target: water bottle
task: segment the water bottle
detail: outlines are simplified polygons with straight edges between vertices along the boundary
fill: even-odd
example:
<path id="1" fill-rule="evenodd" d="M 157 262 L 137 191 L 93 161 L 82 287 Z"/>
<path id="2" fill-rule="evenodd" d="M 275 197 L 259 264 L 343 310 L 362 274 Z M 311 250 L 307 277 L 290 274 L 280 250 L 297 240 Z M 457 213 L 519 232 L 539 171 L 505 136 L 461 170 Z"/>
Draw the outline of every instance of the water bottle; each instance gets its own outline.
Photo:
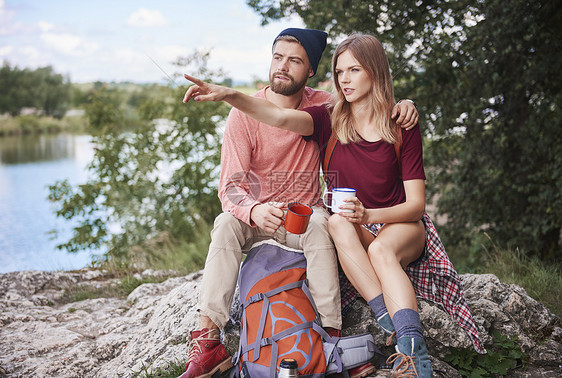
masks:
<path id="1" fill-rule="evenodd" d="M 279 371 L 278 378 L 294 378 L 298 377 L 298 365 L 296 360 L 288 358 L 289 359 L 284 359 L 281 361 Z"/>

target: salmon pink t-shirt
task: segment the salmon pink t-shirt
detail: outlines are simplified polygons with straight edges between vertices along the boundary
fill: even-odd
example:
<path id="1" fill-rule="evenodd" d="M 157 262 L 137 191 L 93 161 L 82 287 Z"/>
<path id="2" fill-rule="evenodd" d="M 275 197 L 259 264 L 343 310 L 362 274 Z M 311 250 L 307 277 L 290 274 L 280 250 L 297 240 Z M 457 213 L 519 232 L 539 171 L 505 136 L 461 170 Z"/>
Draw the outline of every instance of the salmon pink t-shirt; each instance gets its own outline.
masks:
<path id="1" fill-rule="evenodd" d="M 356 189 L 358 197 L 366 208 L 379 208 L 390 207 L 405 202 L 406 198 L 403 181 L 426 178 L 423 166 L 422 140 L 419 125 L 408 131 L 402 129 L 402 144 L 401 151 L 402 177 L 400 177 L 397 157 L 394 145 L 383 141 L 370 142 L 363 140 L 356 143 L 349 143 L 344 145 L 338 142 L 333 151 L 328 172 L 330 189 L 336 187 L 347 187 Z M 314 130 L 311 138 L 303 138 L 315 140 L 321 148 L 320 159 L 324 160 L 325 149 L 332 132 L 330 116 L 330 112 L 326 106 L 316 106 L 305 109 L 312 117 L 314 121 Z"/>
<path id="2" fill-rule="evenodd" d="M 301 135 L 294 132 L 273 127 L 257 121 L 233 107 L 227 120 L 223 141 L 221 156 L 221 173 L 219 185 L 219 197 L 224 211 L 232 213 L 235 217 L 252 226 L 256 226 L 251 222 L 250 214 L 253 207 L 258 204 L 273 202 L 286 203 L 296 201 L 314 205 L 318 203 L 321 191 L 319 177 L 319 149 L 316 142 L 304 140 Z M 328 103 L 331 97 L 330 93 L 306 87 L 298 109 Z M 265 98 L 265 88 L 253 95 L 260 98 Z"/>

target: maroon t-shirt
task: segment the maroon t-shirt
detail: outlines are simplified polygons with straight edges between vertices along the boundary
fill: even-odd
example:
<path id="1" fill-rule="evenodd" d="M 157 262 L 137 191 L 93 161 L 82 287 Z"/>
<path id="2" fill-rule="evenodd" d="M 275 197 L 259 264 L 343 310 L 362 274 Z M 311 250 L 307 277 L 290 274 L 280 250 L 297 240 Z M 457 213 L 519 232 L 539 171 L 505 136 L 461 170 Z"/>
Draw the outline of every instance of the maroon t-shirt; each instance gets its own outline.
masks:
<path id="1" fill-rule="evenodd" d="M 338 142 L 334 148 L 329 168 L 329 181 L 330 189 L 336 187 L 356 188 L 358 197 L 366 208 L 379 208 L 390 207 L 406 201 L 403 180 L 426 179 L 423 164 L 422 140 L 419 124 L 412 129 L 407 131 L 402 129 L 402 144 L 401 151 L 402 179 L 400 176 L 397 156 L 393 145 L 384 141 L 369 142 L 364 140 L 354 143 L 342 144 Z M 311 137 L 320 147 L 320 161 L 324 162 L 325 149 L 332 132 L 330 114 L 326 106 L 317 106 L 304 109 L 314 118 L 314 131 Z"/>

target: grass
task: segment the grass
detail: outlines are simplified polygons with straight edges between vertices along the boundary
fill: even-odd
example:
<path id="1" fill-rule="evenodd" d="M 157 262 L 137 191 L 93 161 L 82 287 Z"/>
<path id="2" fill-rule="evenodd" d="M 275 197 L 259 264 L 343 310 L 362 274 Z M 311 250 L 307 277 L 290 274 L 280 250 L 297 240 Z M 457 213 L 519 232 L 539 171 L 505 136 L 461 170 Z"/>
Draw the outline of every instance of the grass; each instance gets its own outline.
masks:
<path id="1" fill-rule="evenodd" d="M 82 133 L 86 132 L 87 124 L 85 117 L 81 116 L 71 116 L 58 119 L 52 117 L 31 115 L 22 115 L 17 117 L 5 116 L 0 118 L 0 136 L 31 134 L 58 133 L 64 132 L 67 133 Z"/>
<path id="2" fill-rule="evenodd" d="M 447 252 L 454 264 L 456 270 L 460 273 L 493 274 L 501 281 L 508 284 L 515 284 L 524 288 L 529 296 L 542 303 L 552 312 L 562 319 L 562 304 L 560 300 L 562 296 L 562 264 L 558 263 L 548 264 L 536 258 L 530 258 L 517 248 L 499 248 L 487 234 L 482 234 L 478 240 L 474 239 L 472 245 L 461 245 L 448 248 Z"/>
<path id="3" fill-rule="evenodd" d="M 211 225 L 202 224 L 194 242 L 189 242 L 175 240 L 168 233 L 163 233 L 132 249 L 125 259 L 110 258 L 94 264 L 98 269 L 103 269 L 106 280 L 96 287 L 89 285 L 77 286 L 67 290 L 59 302 L 66 303 L 72 303 L 88 299 L 103 298 L 125 298 L 135 289 L 139 286 L 146 283 L 159 283 L 170 277 L 185 275 L 203 269 L 210 240 Z M 152 269 L 162 273 L 159 275 L 139 279 L 134 275 L 147 269 Z M 105 281 L 112 278 L 116 279 L 114 283 L 109 284 Z"/>
<path id="4" fill-rule="evenodd" d="M 66 290 L 59 302 L 63 304 L 77 302 L 89 299 L 104 298 L 125 298 L 135 289 L 139 286 L 146 283 L 160 283 L 169 277 L 164 276 L 160 277 L 150 277 L 139 279 L 132 276 L 126 276 L 113 283 L 101 285 L 95 287 L 88 285 L 79 285 Z"/>
<path id="5" fill-rule="evenodd" d="M 562 298 L 562 267 L 558 264 L 548 265 L 537 259 L 531 259 L 523 255 L 518 249 L 512 250 L 500 249 L 493 245 L 493 249 L 489 251 L 485 261 L 484 271 L 478 273 L 491 273 L 497 276 L 502 282 L 510 284 L 516 284 L 524 288 L 531 297 L 545 305 L 549 309 L 560 318 L 562 318 L 562 303 L 559 298 Z"/>
<path id="6" fill-rule="evenodd" d="M 149 371 L 149 368 L 145 366 L 138 372 L 133 372 L 133 377 L 152 378 L 175 378 L 185 372 L 185 363 L 178 362 L 176 363 L 170 363 L 166 368 L 160 368 Z"/>
<path id="7" fill-rule="evenodd" d="M 145 264 L 153 269 L 162 270 L 172 269 L 182 274 L 187 274 L 203 269 L 210 241 L 210 236 L 211 226 L 207 225 L 203 225 L 193 242 L 179 241 L 173 240 L 169 235 L 165 234 L 160 235 L 159 244 L 161 248 L 156 249 L 157 253 L 154 253 L 154 249 L 145 250 L 145 253 L 139 256 L 144 256 Z"/>
<path id="8" fill-rule="evenodd" d="M 131 249 L 126 257 L 122 258 L 110 258 L 104 262 L 99 266 L 115 275 L 127 275 L 147 269 L 162 271 L 167 271 L 172 275 L 185 275 L 203 269 L 210 241 L 210 233 L 212 226 L 205 224 L 201 224 L 198 233 L 194 237 L 192 242 L 183 241 L 175 239 L 166 232 L 161 233 L 153 238 Z"/>

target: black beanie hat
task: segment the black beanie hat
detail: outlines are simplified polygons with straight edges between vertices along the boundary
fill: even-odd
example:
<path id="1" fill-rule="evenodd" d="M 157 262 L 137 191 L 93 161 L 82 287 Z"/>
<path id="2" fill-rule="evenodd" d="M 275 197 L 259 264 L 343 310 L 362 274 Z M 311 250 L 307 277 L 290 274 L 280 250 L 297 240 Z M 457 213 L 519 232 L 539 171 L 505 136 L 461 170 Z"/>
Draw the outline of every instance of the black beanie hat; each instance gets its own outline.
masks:
<path id="1" fill-rule="evenodd" d="M 305 50 L 314 73 L 315 75 L 321 57 L 327 43 L 327 32 L 311 29 L 289 28 L 282 31 L 276 38 L 274 42 L 274 46 L 278 38 L 284 35 L 289 35 L 294 37 L 298 40 Z"/>

